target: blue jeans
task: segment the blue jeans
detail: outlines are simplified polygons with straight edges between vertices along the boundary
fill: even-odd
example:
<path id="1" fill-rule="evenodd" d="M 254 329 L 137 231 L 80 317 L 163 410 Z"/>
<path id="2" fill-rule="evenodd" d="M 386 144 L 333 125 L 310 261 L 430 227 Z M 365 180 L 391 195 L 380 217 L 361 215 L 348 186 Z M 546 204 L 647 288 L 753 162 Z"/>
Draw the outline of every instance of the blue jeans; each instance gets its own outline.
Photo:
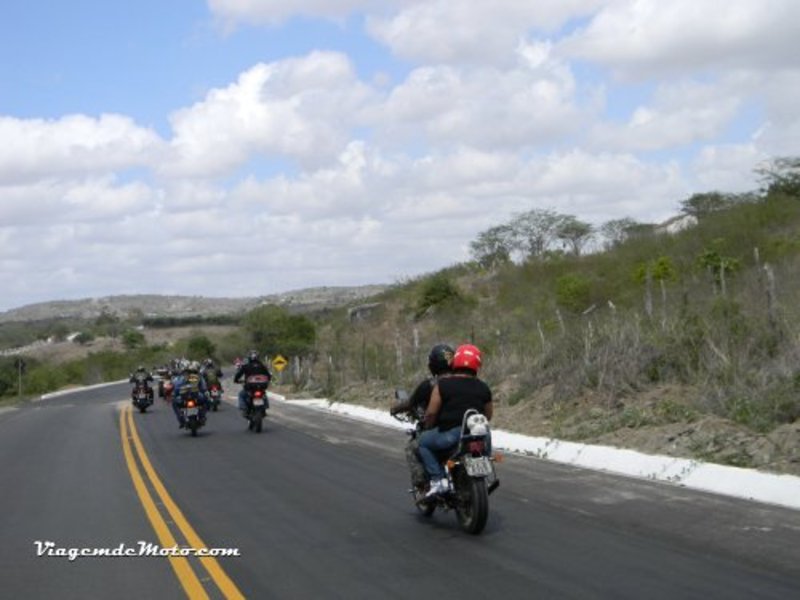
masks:
<path id="1" fill-rule="evenodd" d="M 461 425 L 442 432 L 437 429 L 432 429 L 424 431 L 419 438 L 419 453 L 426 471 L 431 480 L 443 478 L 445 475 L 444 469 L 439 462 L 436 455 L 438 451 L 444 450 L 456 446 L 460 438 L 461 432 Z"/>

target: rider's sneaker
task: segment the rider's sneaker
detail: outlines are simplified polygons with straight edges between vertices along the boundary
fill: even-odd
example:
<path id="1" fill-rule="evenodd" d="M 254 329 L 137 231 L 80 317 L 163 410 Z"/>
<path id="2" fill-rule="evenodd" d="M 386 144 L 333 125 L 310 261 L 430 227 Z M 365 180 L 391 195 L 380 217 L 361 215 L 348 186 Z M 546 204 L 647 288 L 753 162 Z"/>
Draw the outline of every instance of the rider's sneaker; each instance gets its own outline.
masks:
<path id="1" fill-rule="evenodd" d="M 450 486 L 449 482 L 447 478 L 444 478 L 432 481 L 429 491 L 425 495 L 426 498 L 446 493 L 450 491 Z"/>

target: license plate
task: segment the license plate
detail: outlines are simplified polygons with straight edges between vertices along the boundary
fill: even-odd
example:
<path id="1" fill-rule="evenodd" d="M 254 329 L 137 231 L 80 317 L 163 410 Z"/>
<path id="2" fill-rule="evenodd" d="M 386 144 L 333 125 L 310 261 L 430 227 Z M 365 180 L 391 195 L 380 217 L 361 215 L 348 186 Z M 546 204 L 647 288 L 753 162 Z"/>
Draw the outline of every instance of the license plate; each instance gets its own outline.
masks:
<path id="1" fill-rule="evenodd" d="M 490 476 L 493 472 L 493 468 L 490 460 L 486 457 L 464 457 L 464 463 L 467 474 L 471 476 Z"/>
<path id="2" fill-rule="evenodd" d="M 189 407 L 185 409 L 185 413 L 187 417 L 190 416 L 194 416 L 198 415 L 199 412 L 198 407 Z"/>
<path id="3" fill-rule="evenodd" d="M 253 405 L 259 407 L 264 405 L 264 401 L 263 398 L 255 398 L 253 401 Z"/>

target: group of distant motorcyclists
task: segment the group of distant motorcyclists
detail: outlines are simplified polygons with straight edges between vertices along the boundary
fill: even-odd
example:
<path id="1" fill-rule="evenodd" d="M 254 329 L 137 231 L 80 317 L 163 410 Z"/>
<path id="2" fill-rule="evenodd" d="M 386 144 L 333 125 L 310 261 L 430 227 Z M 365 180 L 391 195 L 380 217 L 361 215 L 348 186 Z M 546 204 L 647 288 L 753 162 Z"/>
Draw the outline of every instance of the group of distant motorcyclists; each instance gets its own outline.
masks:
<path id="1" fill-rule="evenodd" d="M 427 498 L 450 492 L 450 485 L 438 456 L 442 451 L 457 445 L 462 431 L 462 421 L 468 410 L 476 411 L 490 420 L 493 412 L 492 392 L 488 385 L 477 376 L 482 364 L 482 354 L 476 346 L 469 344 L 460 345 L 455 349 L 447 344 L 437 344 L 430 350 L 428 364 L 431 376 L 419 383 L 410 398 L 391 407 L 391 415 L 406 414 L 423 423 L 421 435 L 410 443 L 406 451 L 414 485 L 427 485 Z M 158 395 L 170 401 L 180 428 L 184 428 L 186 424 L 181 408 L 187 397 L 194 397 L 200 407 L 200 417 L 204 422 L 211 403 L 208 390 L 215 384 L 221 390 L 222 370 L 209 358 L 202 362 L 180 358 L 156 370 L 160 378 Z M 264 391 L 273 376 L 256 351 L 251 350 L 244 361 L 238 360 L 234 363 L 236 371 L 232 381 L 244 384 L 238 395 L 238 407 L 246 418 L 251 407 L 252 395 L 247 382 L 254 380 L 265 382 Z M 129 379 L 134 385 L 133 395 L 138 387 L 145 384 L 152 399 L 152 389 L 148 384 L 155 379 L 141 364 Z M 265 392 L 262 401 L 269 405 Z"/>
<path id="2" fill-rule="evenodd" d="M 218 390 L 221 395 L 223 371 L 210 357 L 201 362 L 184 358 L 177 358 L 153 370 L 159 378 L 158 395 L 171 404 L 180 428 L 185 428 L 186 422 L 182 409 L 186 401 L 191 398 L 196 402 L 199 408 L 199 418 L 204 423 L 210 409 L 214 406 L 212 391 Z M 272 374 L 255 350 L 250 350 L 245 360 L 237 359 L 234 363 L 236 369 L 233 379 L 234 383 L 243 383 L 238 396 L 238 408 L 246 417 L 252 401 L 248 382 L 253 376 L 257 376 L 265 389 L 272 379 Z M 134 384 L 131 394 L 133 404 L 137 405 L 139 390 L 144 389 L 151 405 L 153 400 L 153 389 L 151 384 L 155 379 L 151 371 L 140 365 L 129 377 L 129 383 Z M 268 409 L 268 399 L 265 393 L 264 400 Z"/>

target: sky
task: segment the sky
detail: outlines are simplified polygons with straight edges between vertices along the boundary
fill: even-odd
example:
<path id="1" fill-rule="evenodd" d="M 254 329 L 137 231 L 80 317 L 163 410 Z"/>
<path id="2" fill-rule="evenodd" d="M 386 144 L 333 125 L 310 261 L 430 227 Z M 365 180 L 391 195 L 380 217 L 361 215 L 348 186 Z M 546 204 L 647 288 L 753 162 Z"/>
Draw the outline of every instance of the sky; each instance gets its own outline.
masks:
<path id="1" fill-rule="evenodd" d="M 4 0 L 0 32 L 0 311 L 38 302 L 127 294 L 160 294 L 249 297 L 313 287 L 396 283 L 469 259 L 469 244 L 483 231 L 531 209 L 551 209 L 595 225 L 623 217 L 659 223 L 679 213 L 681 201 L 700 191 L 743 192 L 758 189 L 757 167 L 781 156 L 800 156 L 800 3 L 796 0 L 256 0 L 140 0 L 136 2 Z"/>

